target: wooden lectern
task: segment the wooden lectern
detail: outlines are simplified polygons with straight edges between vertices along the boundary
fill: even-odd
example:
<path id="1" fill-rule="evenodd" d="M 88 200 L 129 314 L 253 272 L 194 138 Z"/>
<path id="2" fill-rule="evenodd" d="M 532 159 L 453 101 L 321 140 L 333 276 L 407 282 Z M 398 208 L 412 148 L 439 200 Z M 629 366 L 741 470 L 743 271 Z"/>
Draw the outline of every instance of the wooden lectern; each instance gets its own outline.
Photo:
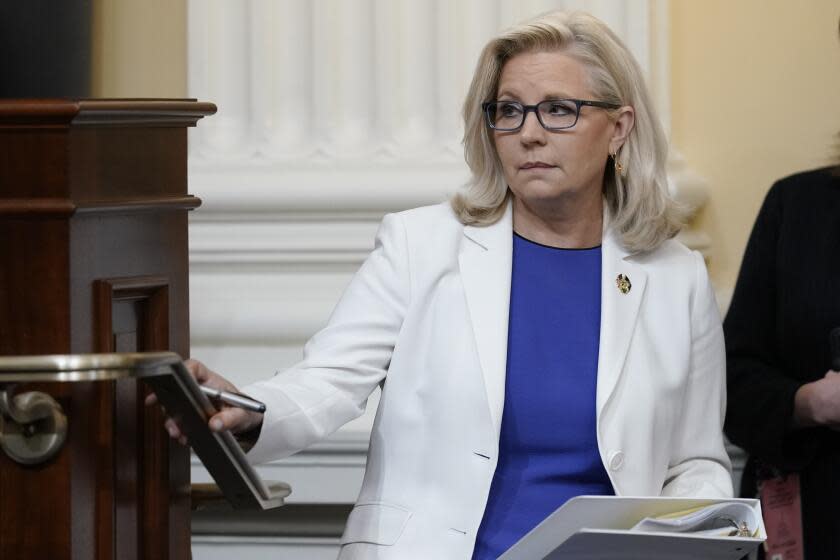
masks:
<path id="1" fill-rule="evenodd" d="M 212 104 L 186 100 L 0 100 L 0 356 L 169 350 L 189 356 L 187 212 L 201 203 L 187 193 L 187 128 L 216 110 Z M 40 464 L 22 465 L 0 451 L 0 558 L 72 560 L 189 559 L 190 550 L 189 450 L 169 442 L 159 409 L 142 406 L 146 388 L 133 378 L 115 381 L 27 384 L 49 394 L 61 404 L 67 417 L 67 440 L 54 457 Z"/>

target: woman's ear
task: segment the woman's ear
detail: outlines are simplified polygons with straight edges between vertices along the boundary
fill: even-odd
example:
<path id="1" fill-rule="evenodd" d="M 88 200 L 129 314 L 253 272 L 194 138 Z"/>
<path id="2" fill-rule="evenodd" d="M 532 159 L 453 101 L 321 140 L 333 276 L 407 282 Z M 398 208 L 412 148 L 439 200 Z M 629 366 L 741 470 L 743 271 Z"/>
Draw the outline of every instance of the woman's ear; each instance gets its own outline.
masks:
<path id="1" fill-rule="evenodd" d="M 610 140 L 610 145 L 609 149 L 610 153 L 615 153 L 623 146 L 632 130 L 635 123 L 635 112 L 632 106 L 623 106 L 617 110 L 617 116 L 613 124 L 613 134 Z"/>

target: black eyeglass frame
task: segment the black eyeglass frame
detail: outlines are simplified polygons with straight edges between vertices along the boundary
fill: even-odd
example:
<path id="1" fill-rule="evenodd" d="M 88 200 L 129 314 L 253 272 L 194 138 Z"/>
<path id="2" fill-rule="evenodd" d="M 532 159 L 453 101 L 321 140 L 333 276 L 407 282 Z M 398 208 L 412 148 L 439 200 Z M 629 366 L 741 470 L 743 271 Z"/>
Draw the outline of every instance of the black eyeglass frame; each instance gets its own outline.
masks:
<path id="1" fill-rule="evenodd" d="M 540 125 L 545 129 L 549 131 L 567 130 L 574 127 L 579 119 L 582 106 L 589 106 L 606 109 L 618 109 L 622 105 L 603 101 L 566 98 L 564 99 L 550 99 L 542 101 L 535 105 L 525 105 L 518 101 L 510 100 L 495 100 L 482 103 L 482 107 L 487 125 L 492 129 L 502 132 L 514 132 L 519 130 L 524 126 L 528 112 L 534 112 Z M 576 109 L 574 122 L 568 126 L 558 127 L 552 127 L 548 126 L 544 123 L 538 110 L 539 106 L 548 103 L 557 103 L 559 102 L 569 102 L 574 103 Z M 494 125 L 490 113 L 491 106 L 500 103 L 506 103 L 522 107 L 522 119 L 520 125 L 514 128 L 500 128 Z"/>

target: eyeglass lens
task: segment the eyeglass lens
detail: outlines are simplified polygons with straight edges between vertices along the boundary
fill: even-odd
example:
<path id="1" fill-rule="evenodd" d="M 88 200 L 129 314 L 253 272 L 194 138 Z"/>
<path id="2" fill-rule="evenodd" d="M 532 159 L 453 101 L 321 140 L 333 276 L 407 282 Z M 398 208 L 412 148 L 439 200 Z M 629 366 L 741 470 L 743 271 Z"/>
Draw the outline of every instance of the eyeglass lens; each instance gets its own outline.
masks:
<path id="1" fill-rule="evenodd" d="M 552 129 L 568 128 L 574 126 L 578 117 L 577 106 L 572 100 L 546 100 L 536 105 L 539 119 L 544 127 Z M 488 104 L 487 109 L 487 115 L 491 125 L 498 130 L 516 130 L 524 124 L 526 113 L 525 107 L 520 102 L 506 101 L 500 101 Z"/>

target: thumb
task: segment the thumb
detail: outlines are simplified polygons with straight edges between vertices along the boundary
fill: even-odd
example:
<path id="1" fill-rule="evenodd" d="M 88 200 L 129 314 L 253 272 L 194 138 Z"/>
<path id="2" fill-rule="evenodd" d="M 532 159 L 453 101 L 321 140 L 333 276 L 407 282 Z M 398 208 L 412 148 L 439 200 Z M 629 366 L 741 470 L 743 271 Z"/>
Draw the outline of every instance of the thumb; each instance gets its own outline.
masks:
<path id="1" fill-rule="evenodd" d="M 247 414 L 241 409 L 230 407 L 232 408 L 225 408 L 210 418 L 209 425 L 212 431 L 220 432 L 226 430 L 233 430 L 238 426 L 242 424 Z"/>

